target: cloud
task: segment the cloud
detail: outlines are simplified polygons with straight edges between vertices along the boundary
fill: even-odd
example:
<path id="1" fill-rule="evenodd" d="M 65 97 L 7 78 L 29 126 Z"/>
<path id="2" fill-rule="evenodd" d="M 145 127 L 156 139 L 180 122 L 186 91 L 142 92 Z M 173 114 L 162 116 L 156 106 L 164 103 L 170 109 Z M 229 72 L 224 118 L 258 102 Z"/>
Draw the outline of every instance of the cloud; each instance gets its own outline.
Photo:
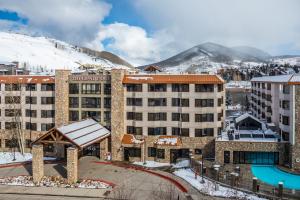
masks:
<path id="1" fill-rule="evenodd" d="M 230 0 L 223 1 L 218 0 L 132 0 L 133 4 L 140 13 L 156 30 L 165 29 L 176 38 L 179 47 L 183 50 L 188 47 L 209 41 L 219 43 L 230 46 L 241 45 L 250 45 L 270 51 L 272 53 L 282 53 L 288 49 L 280 49 L 280 46 L 300 41 L 300 1 L 296 0 Z"/>
<path id="2" fill-rule="evenodd" d="M 34 30 L 45 35 L 77 44 L 80 44 L 94 39 L 99 29 L 100 23 L 109 12 L 111 8 L 111 6 L 103 1 L 93 0 L 45 0 L 41 1 L 31 0 L 11 0 L 7 1 L 0 1 L 0 9 L 18 13 L 19 16 L 28 20 L 27 29 Z"/>
<path id="3" fill-rule="evenodd" d="M 105 49 L 111 51 L 124 58 L 130 62 L 135 65 L 139 65 L 153 62 L 161 59 L 162 52 L 169 50 L 168 46 L 172 41 L 172 37 L 170 37 L 163 31 L 157 31 L 152 35 L 148 35 L 146 31 L 143 28 L 122 23 L 112 23 L 114 24 L 104 25 L 99 29 L 98 35 L 95 40 L 86 45 L 92 48 Z M 102 43 L 106 43 L 103 47 Z"/>

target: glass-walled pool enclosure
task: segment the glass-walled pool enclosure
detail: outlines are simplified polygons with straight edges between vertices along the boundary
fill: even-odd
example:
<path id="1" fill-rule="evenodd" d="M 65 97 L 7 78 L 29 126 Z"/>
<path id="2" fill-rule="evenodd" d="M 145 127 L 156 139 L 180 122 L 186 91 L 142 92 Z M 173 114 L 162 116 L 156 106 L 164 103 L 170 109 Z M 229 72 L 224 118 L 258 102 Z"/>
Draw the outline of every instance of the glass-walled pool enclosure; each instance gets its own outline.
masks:
<path id="1" fill-rule="evenodd" d="M 233 163 L 236 164 L 255 164 L 270 165 L 274 165 L 279 164 L 279 153 L 277 152 L 261 152 L 243 151 L 234 151 L 233 154 Z"/>

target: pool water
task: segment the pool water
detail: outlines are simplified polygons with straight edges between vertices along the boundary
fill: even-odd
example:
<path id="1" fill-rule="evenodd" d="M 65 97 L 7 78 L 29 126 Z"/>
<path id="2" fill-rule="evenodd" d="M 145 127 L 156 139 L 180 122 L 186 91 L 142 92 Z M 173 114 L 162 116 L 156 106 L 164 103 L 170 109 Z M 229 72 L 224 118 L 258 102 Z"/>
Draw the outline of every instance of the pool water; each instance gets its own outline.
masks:
<path id="1" fill-rule="evenodd" d="M 265 183 L 269 184 L 273 186 L 278 186 L 278 182 L 283 182 L 283 187 L 289 189 L 291 189 L 300 190 L 300 175 L 297 175 L 285 172 L 281 170 L 274 166 L 266 166 L 256 165 L 252 165 L 251 168 L 252 174 L 256 177 L 261 181 Z"/>

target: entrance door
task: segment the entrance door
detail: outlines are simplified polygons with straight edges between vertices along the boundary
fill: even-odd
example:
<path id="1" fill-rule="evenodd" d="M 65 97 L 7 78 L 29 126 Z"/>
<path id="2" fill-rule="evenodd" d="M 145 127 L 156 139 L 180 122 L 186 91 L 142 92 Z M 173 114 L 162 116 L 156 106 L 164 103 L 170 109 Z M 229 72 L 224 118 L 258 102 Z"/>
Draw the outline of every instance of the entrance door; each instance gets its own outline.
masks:
<path id="1" fill-rule="evenodd" d="M 224 151 L 224 163 L 228 163 L 226 164 L 230 163 L 230 151 Z"/>
<path id="2" fill-rule="evenodd" d="M 178 157 L 178 150 L 176 149 L 171 149 L 170 152 L 170 162 L 172 163 L 176 163 L 176 161 Z"/>
<path id="3" fill-rule="evenodd" d="M 93 144 L 87 147 L 83 148 L 83 155 L 86 156 L 93 156 L 100 157 L 100 149 L 99 144 Z"/>
<path id="4" fill-rule="evenodd" d="M 129 155 L 130 157 L 129 153 L 130 155 L 129 150 L 128 148 L 124 148 L 124 161 L 129 161 Z"/>

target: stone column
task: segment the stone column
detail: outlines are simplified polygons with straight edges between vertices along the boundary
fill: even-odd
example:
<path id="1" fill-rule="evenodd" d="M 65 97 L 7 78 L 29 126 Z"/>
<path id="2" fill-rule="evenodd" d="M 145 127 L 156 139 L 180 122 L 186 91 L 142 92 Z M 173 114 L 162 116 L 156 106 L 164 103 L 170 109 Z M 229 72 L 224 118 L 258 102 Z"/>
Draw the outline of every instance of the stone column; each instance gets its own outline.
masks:
<path id="1" fill-rule="evenodd" d="M 253 177 L 252 182 L 252 191 L 254 192 L 258 192 L 257 189 L 258 184 L 258 180 L 257 177 Z"/>
<path id="2" fill-rule="evenodd" d="M 69 76 L 72 72 L 69 70 L 56 70 L 55 73 L 55 122 L 55 126 L 58 127 L 68 123 L 69 121 L 69 95 Z"/>
<path id="3" fill-rule="evenodd" d="M 108 138 L 106 138 L 101 141 L 100 142 L 100 158 L 101 160 L 105 160 L 106 159 L 106 155 L 108 152 Z"/>
<path id="4" fill-rule="evenodd" d="M 39 183 L 41 179 L 44 175 L 44 170 L 43 153 L 43 145 L 33 145 L 32 150 L 32 156 L 33 154 L 32 162 L 32 166 L 33 182 L 35 183 Z"/>
<path id="5" fill-rule="evenodd" d="M 123 153 L 121 145 L 122 138 L 125 133 L 126 133 L 125 124 L 125 92 L 123 83 L 123 79 L 125 74 L 125 70 L 118 69 L 115 69 L 111 70 L 111 139 L 112 159 L 115 160 L 119 160 L 119 161 L 123 160 Z"/>
<path id="6" fill-rule="evenodd" d="M 145 143 L 144 141 L 141 145 L 141 162 L 145 163 L 146 160 L 145 159 L 146 155 L 144 154 L 146 153 L 145 148 Z"/>
<path id="7" fill-rule="evenodd" d="M 76 183 L 78 179 L 78 149 L 74 147 L 69 147 L 67 150 L 67 176 L 68 182 L 69 184 Z"/>

